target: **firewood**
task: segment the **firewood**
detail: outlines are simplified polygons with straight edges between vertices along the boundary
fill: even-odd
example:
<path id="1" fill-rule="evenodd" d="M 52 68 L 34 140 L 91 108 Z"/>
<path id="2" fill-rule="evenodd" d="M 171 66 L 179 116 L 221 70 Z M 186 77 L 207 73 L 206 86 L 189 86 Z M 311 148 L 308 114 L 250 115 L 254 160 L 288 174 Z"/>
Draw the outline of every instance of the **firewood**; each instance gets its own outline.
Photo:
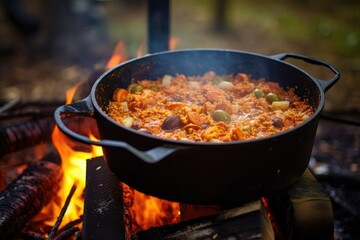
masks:
<path id="1" fill-rule="evenodd" d="M 23 101 L 19 99 L 15 99 L 11 101 L 1 105 L 0 110 L 0 120 L 10 120 L 22 118 L 33 117 L 43 117 L 52 116 L 55 109 L 59 106 L 64 104 L 66 100 L 60 101 Z"/>
<path id="2" fill-rule="evenodd" d="M 51 134 L 55 124 L 53 117 L 29 119 L 18 121 L 15 123 L 0 126 L 0 157 L 5 155 L 11 153 L 30 147 L 37 145 L 43 142 L 51 142 Z"/>
<path id="3" fill-rule="evenodd" d="M 31 147 L 44 143 L 50 143 L 51 141 L 52 133 L 55 126 L 55 121 L 52 114 L 51 116 L 43 118 L 34 118 L 22 120 L 12 124 L 0 125 L 0 158 L 6 155 Z M 73 117 L 75 118 L 64 119 L 64 123 L 71 129 L 80 134 L 85 135 L 89 134 L 89 130 L 94 136 L 98 138 L 99 134 L 97 129 L 95 120 L 88 117 Z M 90 145 L 82 144 L 78 142 L 73 143 L 74 150 L 86 152 L 90 152 L 92 149 Z"/>
<path id="4" fill-rule="evenodd" d="M 1 239 L 9 239 L 15 234 L 20 233 L 28 221 L 32 219 L 56 194 L 60 187 L 60 180 L 63 174 L 61 166 L 55 162 L 60 162 L 58 155 L 51 152 L 42 159 L 41 160 L 31 164 L 12 182 L 0 194 L 0 233 Z"/>
<path id="5" fill-rule="evenodd" d="M 20 98 L 17 98 L 13 100 L 6 103 L 2 105 L 1 104 L 0 110 L 0 114 L 7 111 L 8 110 L 12 108 L 17 105 L 20 101 Z"/>
<path id="6" fill-rule="evenodd" d="M 262 199 L 262 200 L 267 211 L 271 217 L 274 233 L 280 239 L 290 239 L 294 240 L 301 239 L 314 239 L 318 240 L 325 239 L 333 239 L 334 219 L 331 200 L 325 190 L 308 169 L 307 169 L 301 177 L 291 186 L 289 188 Z M 273 235 L 265 239 L 276 239 Z"/>
<path id="7" fill-rule="evenodd" d="M 9 112 L 1 113 L 0 116 L 0 120 L 11 120 L 24 118 L 28 118 L 30 117 L 35 118 L 39 118 L 53 116 L 53 111 L 54 113 L 55 108 L 53 109 L 44 110 L 42 109 L 32 109 L 16 110 Z"/>
<path id="8" fill-rule="evenodd" d="M 80 231 L 80 228 L 76 226 L 74 227 L 72 227 L 64 231 L 56 236 L 55 240 L 64 240 L 71 239 L 71 237 L 73 237 L 76 233 Z"/>
<path id="9" fill-rule="evenodd" d="M 223 210 L 216 214 L 180 222 L 175 224 L 166 225 L 158 227 L 152 227 L 144 231 L 139 231 L 131 238 L 132 240 L 153 239 L 260 239 L 261 232 L 260 213 L 260 201 L 255 201 L 239 207 Z"/>
<path id="10" fill-rule="evenodd" d="M 79 182 L 75 182 L 72 187 L 68 196 L 67 197 L 65 202 L 63 208 L 62 208 L 60 213 L 55 224 L 49 234 L 48 240 L 53 240 L 56 235 L 58 229 L 66 212 L 72 197 L 76 190 L 78 183 Z"/>
<path id="11" fill-rule="evenodd" d="M 104 158 L 100 157 L 87 160 L 86 171 L 86 186 L 85 193 L 84 212 L 82 234 L 82 239 L 99 239 L 108 240 L 117 239 L 121 240 L 126 239 L 125 234 L 124 216 L 123 218 L 124 211 L 122 195 L 122 190 L 118 179 L 115 177 L 106 164 Z"/>
<path id="12" fill-rule="evenodd" d="M 71 233 L 72 229 L 78 228 L 79 225 L 80 227 L 83 221 L 83 216 L 81 215 L 78 219 L 71 221 L 66 224 L 61 228 L 57 231 L 57 235 L 55 239 L 57 239 L 64 235 L 65 235 L 70 231 Z"/>

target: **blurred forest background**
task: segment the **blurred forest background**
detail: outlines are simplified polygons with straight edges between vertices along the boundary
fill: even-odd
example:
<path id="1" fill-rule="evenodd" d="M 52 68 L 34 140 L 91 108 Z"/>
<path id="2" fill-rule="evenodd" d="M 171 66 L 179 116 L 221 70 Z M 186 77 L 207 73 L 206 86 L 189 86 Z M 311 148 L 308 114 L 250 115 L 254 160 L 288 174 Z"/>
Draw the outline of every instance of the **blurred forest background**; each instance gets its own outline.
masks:
<path id="1" fill-rule="evenodd" d="M 147 20 L 148 0 L 1 0 L 0 5 L 0 107 L 6 102 L 20 99 L 26 101 L 55 101 L 65 102 L 66 91 L 80 81 L 94 79 L 105 71 L 105 67 L 119 41 L 124 44 L 123 52 L 128 59 L 136 57 L 138 50 L 142 48 L 142 54 L 147 54 Z M 325 93 L 325 110 L 352 116 L 360 121 L 360 0 L 274 0 L 170 0 L 170 36 L 176 40 L 176 49 L 207 48 L 233 49 L 267 55 L 290 52 L 320 59 L 333 65 L 341 71 L 341 79 Z M 320 121 L 316 140 L 310 164 L 313 170 L 320 169 L 320 175 L 326 173 L 343 176 L 347 179 L 355 178 L 355 184 L 334 186 L 330 184 L 324 185 L 333 198 L 335 218 L 335 230 L 341 233 L 345 239 L 359 239 L 360 232 L 359 221 L 360 206 L 358 189 L 360 166 L 360 134 L 359 121 L 354 125 L 339 124 L 328 121 Z M 315 77 L 322 79 L 330 79 L 333 75 L 326 69 L 296 62 L 301 67 Z"/>
<path id="2" fill-rule="evenodd" d="M 41 100 L 65 98 L 65 91 L 75 83 L 90 76 L 95 68 L 101 68 L 110 57 L 117 43 L 121 40 L 125 45 L 128 58 L 135 57 L 139 47 L 146 55 L 147 37 L 147 0 L 36 0 L 32 1 L 16 0 L 3 0 L 0 10 L 0 85 L 1 101 L 7 101 L 16 98 Z M 171 0 L 170 5 L 170 35 L 177 40 L 176 49 L 195 48 L 220 48 L 233 49 L 269 55 L 287 52 L 297 53 L 323 60 L 336 66 L 341 72 L 341 80 L 326 93 L 326 109 L 359 109 L 360 43 L 360 0 L 337 0 L 327 1 L 295 0 L 259 1 L 241 0 Z M 314 76 L 326 79 L 328 77 L 321 68 Z"/>

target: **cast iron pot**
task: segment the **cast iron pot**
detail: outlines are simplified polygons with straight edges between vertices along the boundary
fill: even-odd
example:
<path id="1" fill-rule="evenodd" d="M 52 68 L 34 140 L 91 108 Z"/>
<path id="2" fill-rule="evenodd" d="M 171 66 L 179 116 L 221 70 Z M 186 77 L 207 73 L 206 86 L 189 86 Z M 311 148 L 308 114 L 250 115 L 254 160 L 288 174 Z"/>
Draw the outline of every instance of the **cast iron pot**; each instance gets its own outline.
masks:
<path id="1" fill-rule="evenodd" d="M 117 66 L 100 76 L 94 84 L 88 97 L 76 103 L 59 107 L 54 114 L 57 124 L 64 133 L 80 142 L 102 146 L 105 159 L 109 167 L 119 180 L 144 193 L 173 201 L 196 204 L 237 205 L 283 189 L 294 183 L 307 167 L 311 154 L 320 114 L 324 104 L 324 94 L 340 77 L 339 71 L 329 64 L 319 60 L 295 54 L 281 54 L 270 57 L 240 51 L 209 49 L 191 49 L 156 53 L 128 61 Z M 250 74 L 255 79 L 262 77 L 269 81 L 277 82 L 285 88 L 292 87 L 296 89 L 296 94 L 308 100 L 315 112 L 311 117 L 301 124 L 290 130 L 262 139 L 221 143 L 198 143 L 163 139 L 125 127 L 116 122 L 106 114 L 106 108 L 116 87 L 125 88 L 132 82 L 143 79 L 155 79 L 166 74 L 200 75 L 208 71 L 215 71 L 218 75 L 242 73 Z M 72 131 L 62 122 L 62 117 L 73 117 L 84 114 L 96 118 L 101 140 L 95 141 Z M 310 64 L 324 66 L 332 71 L 335 76 L 330 80 L 317 80 L 301 69 L 284 61 L 285 58 L 299 59 Z"/>

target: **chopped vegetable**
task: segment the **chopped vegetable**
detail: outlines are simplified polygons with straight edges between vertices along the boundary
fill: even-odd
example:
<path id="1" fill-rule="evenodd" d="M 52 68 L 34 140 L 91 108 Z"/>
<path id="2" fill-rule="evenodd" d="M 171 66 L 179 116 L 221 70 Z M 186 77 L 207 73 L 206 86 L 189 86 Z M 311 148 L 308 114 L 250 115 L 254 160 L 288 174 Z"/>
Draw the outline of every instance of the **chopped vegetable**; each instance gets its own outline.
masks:
<path id="1" fill-rule="evenodd" d="M 121 102 L 120 104 L 124 112 L 130 111 L 129 110 L 127 102 Z"/>
<path id="2" fill-rule="evenodd" d="M 114 91 L 113 98 L 113 100 L 119 102 L 123 102 L 127 96 L 128 95 L 128 91 L 126 89 L 118 88 Z"/>
<path id="3" fill-rule="evenodd" d="M 302 115 L 302 120 L 308 120 L 306 119 L 310 118 L 310 116 L 306 114 L 303 116 Z"/>
<path id="4" fill-rule="evenodd" d="M 290 103 L 289 101 L 276 101 L 272 102 L 272 105 L 273 109 L 278 110 L 280 110 L 285 111 L 289 109 Z"/>
<path id="5" fill-rule="evenodd" d="M 250 130 L 250 126 L 246 125 L 244 126 L 243 127 L 243 131 L 249 131 Z"/>
<path id="6" fill-rule="evenodd" d="M 199 87 L 200 87 L 200 83 L 197 81 L 189 81 L 188 83 L 190 87 L 194 88 Z"/>
<path id="7" fill-rule="evenodd" d="M 132 117 L 127 117 L 122 120 L 124 126 L 125 125 L 127 127 L 131 127 L 134 121 Z"/>
<path id="8" fill-rule="evenodd" d="M 228 90 L 232 89 L 234 85 L 230 82 L 226 81 L 221 81 L 218 85 L 218 87 L 224 90 Z"/>
<path id="9" fill-rule="evenodd" d="M 172 78 L 170 75 L 164 75 L 162 79 L 162 86 L 170 86 Z"/>

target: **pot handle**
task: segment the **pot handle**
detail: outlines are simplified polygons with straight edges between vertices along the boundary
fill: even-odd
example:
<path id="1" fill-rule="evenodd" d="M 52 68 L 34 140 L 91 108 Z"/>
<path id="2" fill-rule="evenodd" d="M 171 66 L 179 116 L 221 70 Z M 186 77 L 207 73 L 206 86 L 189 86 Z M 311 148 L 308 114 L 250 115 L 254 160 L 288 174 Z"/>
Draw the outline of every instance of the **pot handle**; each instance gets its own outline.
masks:
<path id="1" fill-rule="evenodd" d="M 290 58 L 299 59 L 311 64 L 324 66 L 331 70 L 335 75 L 332 79 L 328 80 L 324 80 L 313 78 L 317 81 L 324 91 L 326 91 L 329 89 L 339 80 L 340 76 L 340 72 L 333 66 L 323 61 L 318 59 L 312 58 L 298 54 L 290 53 L 283 53 L 281 54 L 277 54 L 270 57 L 279 60 L 283 60 L 287 58 Z"/>
<path id="2" fill-rule="evenodd" d="M 62 132 L 68 136 L 82 143 L 105 147 L 112 147 L 121 148 L 125 149 L 140 159 L 148 163 L 157 163 L 176 151 L 182 149 L 182 147 L 176 146 L 163 145 L 146 151 L 142 151 L 133 147 L 129 144 L 125 142 L 121 141 L 109 140 L 104 139 L 97 141 L 92 140 L 89 138 L 73 131 L 66 126 L 62 120 L 62 117 L 82 116 L 93 117 L 95 111 L 93 106 L 91 102 L 90 95 L 87 98 L 71 104 L 61 106 L 56 109 L 54 113 L 54 117 L 57 125 Z"/>

